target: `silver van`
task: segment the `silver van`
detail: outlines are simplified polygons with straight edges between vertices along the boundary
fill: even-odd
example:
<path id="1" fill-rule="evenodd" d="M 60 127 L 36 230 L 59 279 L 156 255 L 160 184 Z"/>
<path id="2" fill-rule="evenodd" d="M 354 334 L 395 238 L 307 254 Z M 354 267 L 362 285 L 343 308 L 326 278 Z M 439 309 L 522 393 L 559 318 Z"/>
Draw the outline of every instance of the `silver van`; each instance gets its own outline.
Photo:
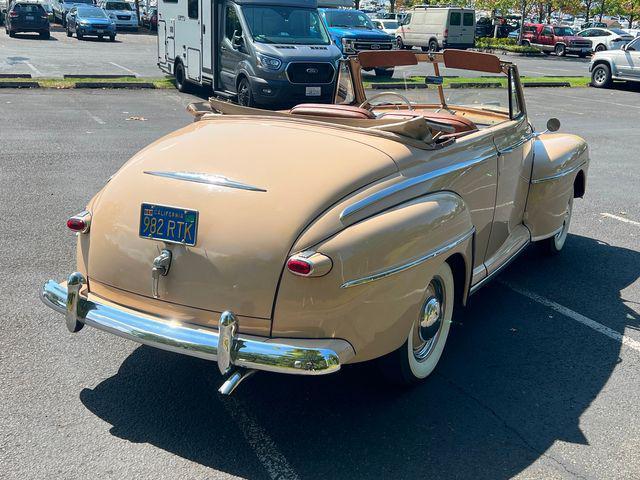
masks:
<path id="1" fill-rule="evenodd" d="M 436 51 L 442 48 L 472 48 L 475 43 L 475 27 L 476 23 L 475 10 L 470 8 L 452 7 L 441 7 L 421 6 L 415 8 L 409 12 L 396 32 L 398 47 L 403 48 L 421 47 L 423 51 Z"/>

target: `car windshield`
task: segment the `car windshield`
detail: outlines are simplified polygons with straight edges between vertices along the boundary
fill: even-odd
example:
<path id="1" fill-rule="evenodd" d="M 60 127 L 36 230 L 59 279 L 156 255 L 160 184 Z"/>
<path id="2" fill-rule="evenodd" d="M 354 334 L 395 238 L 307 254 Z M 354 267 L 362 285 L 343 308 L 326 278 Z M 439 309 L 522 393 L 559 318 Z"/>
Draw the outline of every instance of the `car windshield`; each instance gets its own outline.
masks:
<path id="1" fill-rule="evenodd" d="M 264 6 L 247 5 L 241 8 L 253 39 L 258 43 L 281 44 L 317 45 L 329 45 L 330 41 L 327 32 L 323 26 L 316 10 L 292 7 Z"/>
<path id="2" fill-rule="evenodd" d="M 84 7 L 80 7 L 77 12 L 77 16 L 84 18 L 108 18 L 104 11 L 100 8 Z"/>
<path id="3" fill-rule="evenodd" d="M 571 28 L 567 27 L 555 27 L 555 35 L 560 36 L 571 36 L 575 35 L 574 31 Z"/>
<path id="4" fill-rule="evenodd" d="M 327 23 L 330 27 L 359 28 L 374 29 L 373 25 L 368 16 L 361 12 L 350 10 L 330 10 L 325 12 L 325 16 Z"/>
<path id="5" fill-rule="evenodd" d="M 122 10 L 131 11 L 131 6 L 129 3 L 125 2 L 107 2 L 105 6 L 106 11 L 107 10 Z"/>
<path id="6" fill-rule="evenodd" d="M 26 13 L 31 13 L 36 14 L 41 13 L 42 8 L 40 5 L 36 4 L 16 4 L 14 7 L 13 11 L 15 12 Z"/>
<path id="7" fill-rule="evenodd" d="M 62 3 L 71 4 L 83 4 L 92 5 L 94 4 L 93 0 L 68 0 L 70 1 L 65 1 Z"/>

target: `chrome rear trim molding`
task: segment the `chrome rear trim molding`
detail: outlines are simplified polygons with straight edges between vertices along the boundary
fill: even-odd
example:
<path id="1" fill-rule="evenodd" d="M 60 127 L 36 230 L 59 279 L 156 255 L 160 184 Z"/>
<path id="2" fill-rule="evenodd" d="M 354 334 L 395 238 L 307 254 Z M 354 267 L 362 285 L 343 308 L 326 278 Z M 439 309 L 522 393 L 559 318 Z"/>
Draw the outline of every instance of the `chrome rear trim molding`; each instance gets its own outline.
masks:
<path id="1" fill-rule="evenodd" d="M 560 172 L 550 176 L 538 179 L 535 179 L 530 182 L 533 184 L 537 184 L 563 177 L 572 173 L 578 170 L 584 166 L 587 162 L 583 162 L 583 163 Z"/>
<path id="2" fill-rule="evenodd" d="M 145 174 L 178 180 L 187 181 L 197 183 L 213 185 L 230 188 L 260 192 L 266 192 L 267 190 L 258 187 L 232 180 L 220 175 L 192 172 L 178 172 L 156 171 L 144 171 Z"/>
<path id="3" fill-rule="evenodd" d="M 343 210 L 340 215 L 340 220 L 343 221 L 358 212 L 382 200 L 392 196 L 402 191 L 429 181 L 444 175 L 460 170 L 466 169 L 481 163 L 489 159 L 497 156 L 498 152 L 495 151 L 490 154 L 464 162 L 445 167 L 405 180 L 399 182 L 374 193 L 369 196 L 350 205 Z"/>
<path id="4" fill-rule="evenodd" d="M 126 308 L 89 300 L 80 293 L 50 279 L 42 288 L 40 295 L 45 305 L 66 316 L 67 324 L 77 322 L 108 332 L 132 341 L 165 350 L 217 362 L 221 372 L 229 372 L 231 365 L 250 370 L 261 370 L 279 373 L 303 375 L 322 375 L 337 372 L 341 367 L 339 355 L 334 349 L 321 347 L 289 345 L 285 339 L 265 339 L 237 334 L 237 319 L 231 312 L 223 313 L 220 320 L 222 336 L 218 331 L 186 323 L 164 319 Z M 75 283 L 74 288 L 86 284 L 83 274 L 75 273 L 68 278 Z M 326 344 L 326 340 L 318 339 L 318 344 Z M 336 340 L 346 345 L 346 341 Z"/>
<path id="5" fill-rule="evenodd" d="M 444 253 L 458 246 L 472 236 L 475 232 L 475 228 L 471 228 L 469 231 L 456 238 L 452 241 L 448 243 L 430 251 L 424 255 L 418 258 L 406 263 L 389 268 L 371 275 L 343 283 L 340 288 L 348 288 L 365 284 L 400 273 L 423 263 L 428 260 Z"/>

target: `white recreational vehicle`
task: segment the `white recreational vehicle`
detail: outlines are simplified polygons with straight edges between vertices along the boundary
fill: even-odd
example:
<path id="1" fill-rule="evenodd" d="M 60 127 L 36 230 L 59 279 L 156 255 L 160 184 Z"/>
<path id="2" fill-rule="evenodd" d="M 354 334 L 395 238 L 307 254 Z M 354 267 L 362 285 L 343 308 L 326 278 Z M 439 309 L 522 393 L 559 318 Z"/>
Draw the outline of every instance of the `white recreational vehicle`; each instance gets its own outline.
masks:
<path id="1" fill-rule="evenodd" d="M 333 97 L 340 51 L 331 41 L 331 37 L 318 13 L 316 0 L 158 0 L 158 64 L 161 70 L 175 76 L 178 89 L 183 91 L 193 84 L 210 86 L 216 94 L 235 98 L 243 105 L 275 105 L 308 102 L 330 102 Z"/>

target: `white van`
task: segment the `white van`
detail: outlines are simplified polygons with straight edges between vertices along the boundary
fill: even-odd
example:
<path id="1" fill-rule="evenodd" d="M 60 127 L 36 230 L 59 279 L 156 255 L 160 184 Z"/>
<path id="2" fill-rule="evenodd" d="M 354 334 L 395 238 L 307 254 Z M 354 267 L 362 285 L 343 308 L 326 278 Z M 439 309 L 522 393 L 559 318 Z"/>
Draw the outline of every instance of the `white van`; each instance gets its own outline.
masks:
<path id="1" fill-rule="evenodd" d="M 474 46 L 475 40 L 475 26 L 476 22 L 474 9 L 455 7 L 420 6 L 413 9 L 408 13 L 396 34 L 399 47 L 409 49 L 415 46 L 420 47 L 425 51 L 436 51 L 442 48 L 470 48 Z"/>

